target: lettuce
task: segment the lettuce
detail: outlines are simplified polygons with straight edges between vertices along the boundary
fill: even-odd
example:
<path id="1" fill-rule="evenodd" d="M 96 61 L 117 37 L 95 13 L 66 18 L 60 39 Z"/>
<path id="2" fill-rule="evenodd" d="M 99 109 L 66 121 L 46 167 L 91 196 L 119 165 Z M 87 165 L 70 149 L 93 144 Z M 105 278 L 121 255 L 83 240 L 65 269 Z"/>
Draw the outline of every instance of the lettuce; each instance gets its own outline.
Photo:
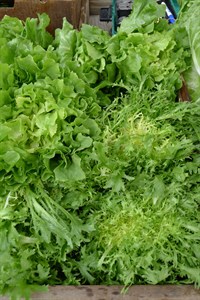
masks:
<path id="1" fill-rule="evenodd" d="M 158 21 L 165 16 L 165 7 L 162 5 L 155 5 L 155 1 L 154 0 L 146 1 L 148 0 L 143 1 L 135 0 L 134 3 L 132 13 L 126 18 L 124 18 L 119 29 L 119 32 L 126 32 L 127 34 L 136 31 L 143 32 L 147 32 L 149 33 L 154 31 L 154 28 L 158 27 L 157 24 Z M 162 22 L 162 27 L 168 22 L 164 20 L 164 22 Z"/>
<path id="2" fill-rule="evenodd" d="M 14 299 L 21 297 L 29 299 L 32 292 L 55 284 L 121 284 L 194 283 L 200 286 L 199 277 L 199 167 L 200 113 L 198 100 L 187 103 L 176 102 L 178 91 L 182 85 L 181 74 L 188 74 L 192 67 L 197 81 L 198 54 L 198 36 L 192 30 L 192 23 L 185 27 L 184 22 L 179 21 L 172 27 L 164 20 L 157 19 L 163 15 L 163 8 L 151 0 L 145 7 L 135 0 L 135 7 L 129 19 L 125 20 L 117 34 L 112 36 L 98 28 L 84 24 L 80 31 L 74 30 L 67 21 L 63 19 L 63 28 L 55 31 L 55 39 L 45 31 L 50 18 L 44 14 L 35 19 L 28 19 L 24 22 L 6 16 L 0 23 L 0 107 L 0 241 L 0 293 L 9 295 Z M 189 12 L 186 5 L 179 16 L 184 20 Z M 192 63 L 194 56 L 197 62 Z"/>

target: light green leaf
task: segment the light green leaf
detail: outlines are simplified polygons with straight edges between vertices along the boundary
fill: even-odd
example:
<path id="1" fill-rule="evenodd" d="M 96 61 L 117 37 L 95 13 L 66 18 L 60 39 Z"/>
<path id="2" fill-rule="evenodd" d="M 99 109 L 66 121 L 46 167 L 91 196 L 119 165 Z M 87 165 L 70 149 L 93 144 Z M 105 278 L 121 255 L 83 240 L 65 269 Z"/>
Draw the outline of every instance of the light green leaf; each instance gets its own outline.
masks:
<path id="1" fill-rule="evenodd" d="M 4 125 L 0 124 L 0 141 L 1 141 L 6 137 L 7 137 L 11 130 L 10 128 Z"/>
<path id="2" fill-rule="evenodd" d="M 19 153 L 18 153 L 15 151 L 7 151 L 2 157 L 6 163 L 10 165 L 12 167 L 19 161 L 20 157 Z"/>
<path id="3" fill-rule="evenodd" d="M 72 155 L 72 161 L 69 165 L 61 164 L 57 167 L 54 169 L 55 179 L 58 181 L 64 182 L 71 181 L 75 181 L 84 180 L 85 178 L 85 174 L 81 167 L 81 158 L 77 155 L 73 154 L 75 155 Z"/>
<path id="4" fill-rule="evenodd" d="M 92 141 L 93 141 L 90 137 L 82 135 L 83 134 L 79 133 L 76 138 L 76 142 L 77 140 L 80 144 L 80 147 L 77 149 L 78 151 L 88 148 L 92 145 Z"/>

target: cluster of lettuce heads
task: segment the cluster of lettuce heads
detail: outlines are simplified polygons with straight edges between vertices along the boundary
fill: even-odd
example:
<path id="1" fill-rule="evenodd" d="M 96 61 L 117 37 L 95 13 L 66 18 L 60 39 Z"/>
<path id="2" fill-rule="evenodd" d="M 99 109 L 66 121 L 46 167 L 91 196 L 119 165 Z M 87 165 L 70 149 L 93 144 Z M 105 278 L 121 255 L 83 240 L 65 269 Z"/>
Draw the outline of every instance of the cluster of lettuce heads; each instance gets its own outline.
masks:
<path id="1" fill-rule="evenodd" d="M 200 1 L 183 1 L 176 25 L 169 25 L 165 19 L 165 7 L 154 0 L 143 1 L 135 0 L 132 14 L 123 21 L 116 35 L 112 36 L 98 28 L 85 25 L 78 32 L 64 19 L 62 30 L 57 28 L 54 39 L 46 30 L 50 19 L 44 14 L 35 19 L 20 20 L 6 16 L 0 22 L 0 294 L 8 293 L 14 300 L 23 295 L 28 300 L 32 291 L 43 289 L 46 285 L 95 284 L 121 284 L 126 286 L 134 284 L 200 284 L 200 32 Z M 184 76 L 191 98 L 191 102 L 178 102 L 178 93 Z"/>

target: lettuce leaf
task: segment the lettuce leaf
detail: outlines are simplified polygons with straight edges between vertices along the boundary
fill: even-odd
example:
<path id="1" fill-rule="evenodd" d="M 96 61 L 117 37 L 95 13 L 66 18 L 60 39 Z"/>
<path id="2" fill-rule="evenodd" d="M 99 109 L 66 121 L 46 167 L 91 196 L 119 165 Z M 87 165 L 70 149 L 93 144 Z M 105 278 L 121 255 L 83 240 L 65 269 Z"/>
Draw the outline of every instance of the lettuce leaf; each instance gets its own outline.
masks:
<path id="1" fill-rule="evenodd" d="M 182 8 L 179 21 L 181 26 L 186 30 L 186 34 L 183 38 L 189 42 L 190 51 L 191 55 L 191 60 L 189 63 L 188 69 L 184 75 L 193 101 L 199 101 L 200 81 L 200 42 L 200 22 L 198 16 L 198 12 L 200 8 L 200 3 L 197 1 L 186 1 Z"/>
<path id="2" fill-rule="evenodd" d="M 136 31 L 149 33 L 154 31 L 154 28 L 161 18 L 164 18 L 165 14 L 165 7 L 162 5 L 158 5 L 155 0 L 146 1 L 148 0 L 144 1 L 135 0 L 134 3 L 133 7 L 132 12 L 129 16 L 123 19 L 119 28 L 119 32 L 125 32 L 128 34 Z M 163 27 L 165 23 L 168 23 L 166 21 L 162 22 L 162 27 Z"/>

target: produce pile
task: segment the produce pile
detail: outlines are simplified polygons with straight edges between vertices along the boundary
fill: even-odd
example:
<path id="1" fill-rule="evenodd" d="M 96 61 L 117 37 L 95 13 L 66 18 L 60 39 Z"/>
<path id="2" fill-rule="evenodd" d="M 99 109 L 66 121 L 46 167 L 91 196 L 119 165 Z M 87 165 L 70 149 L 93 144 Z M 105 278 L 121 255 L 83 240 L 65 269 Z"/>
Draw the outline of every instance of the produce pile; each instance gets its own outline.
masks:
<path id="1" fill-rule="evenodd" d="M 143 1 L 135 0 L 132 14 L 122 22 L 117 34 L 113 37 L 95 26 L 83 25 L 80 31 L 76 30 L 64 19 L 62 29 L 57 29 L 54 38 L 46 31 L 50 19 L 45 13 L 36 19 L 27 19 L 24 23 L 18 19 L 5 16 L 0 22 L 0 195 L 0 294 L 9 294 L 14 300 L 23 295 L 28 300 L 32 291 L 43 289 L 46 285 L 111 284 L 131 285 L 136 284 L 195 284 L 200 287 L 200 74 L 200 1 L 183 1 L 176 25 L 169 25 L 165 19 L 165 7 L 154 0 Z M 179 102 L 179 95 L 183 76 L 185 78 L 191 98 L 191 102 Z"/>

